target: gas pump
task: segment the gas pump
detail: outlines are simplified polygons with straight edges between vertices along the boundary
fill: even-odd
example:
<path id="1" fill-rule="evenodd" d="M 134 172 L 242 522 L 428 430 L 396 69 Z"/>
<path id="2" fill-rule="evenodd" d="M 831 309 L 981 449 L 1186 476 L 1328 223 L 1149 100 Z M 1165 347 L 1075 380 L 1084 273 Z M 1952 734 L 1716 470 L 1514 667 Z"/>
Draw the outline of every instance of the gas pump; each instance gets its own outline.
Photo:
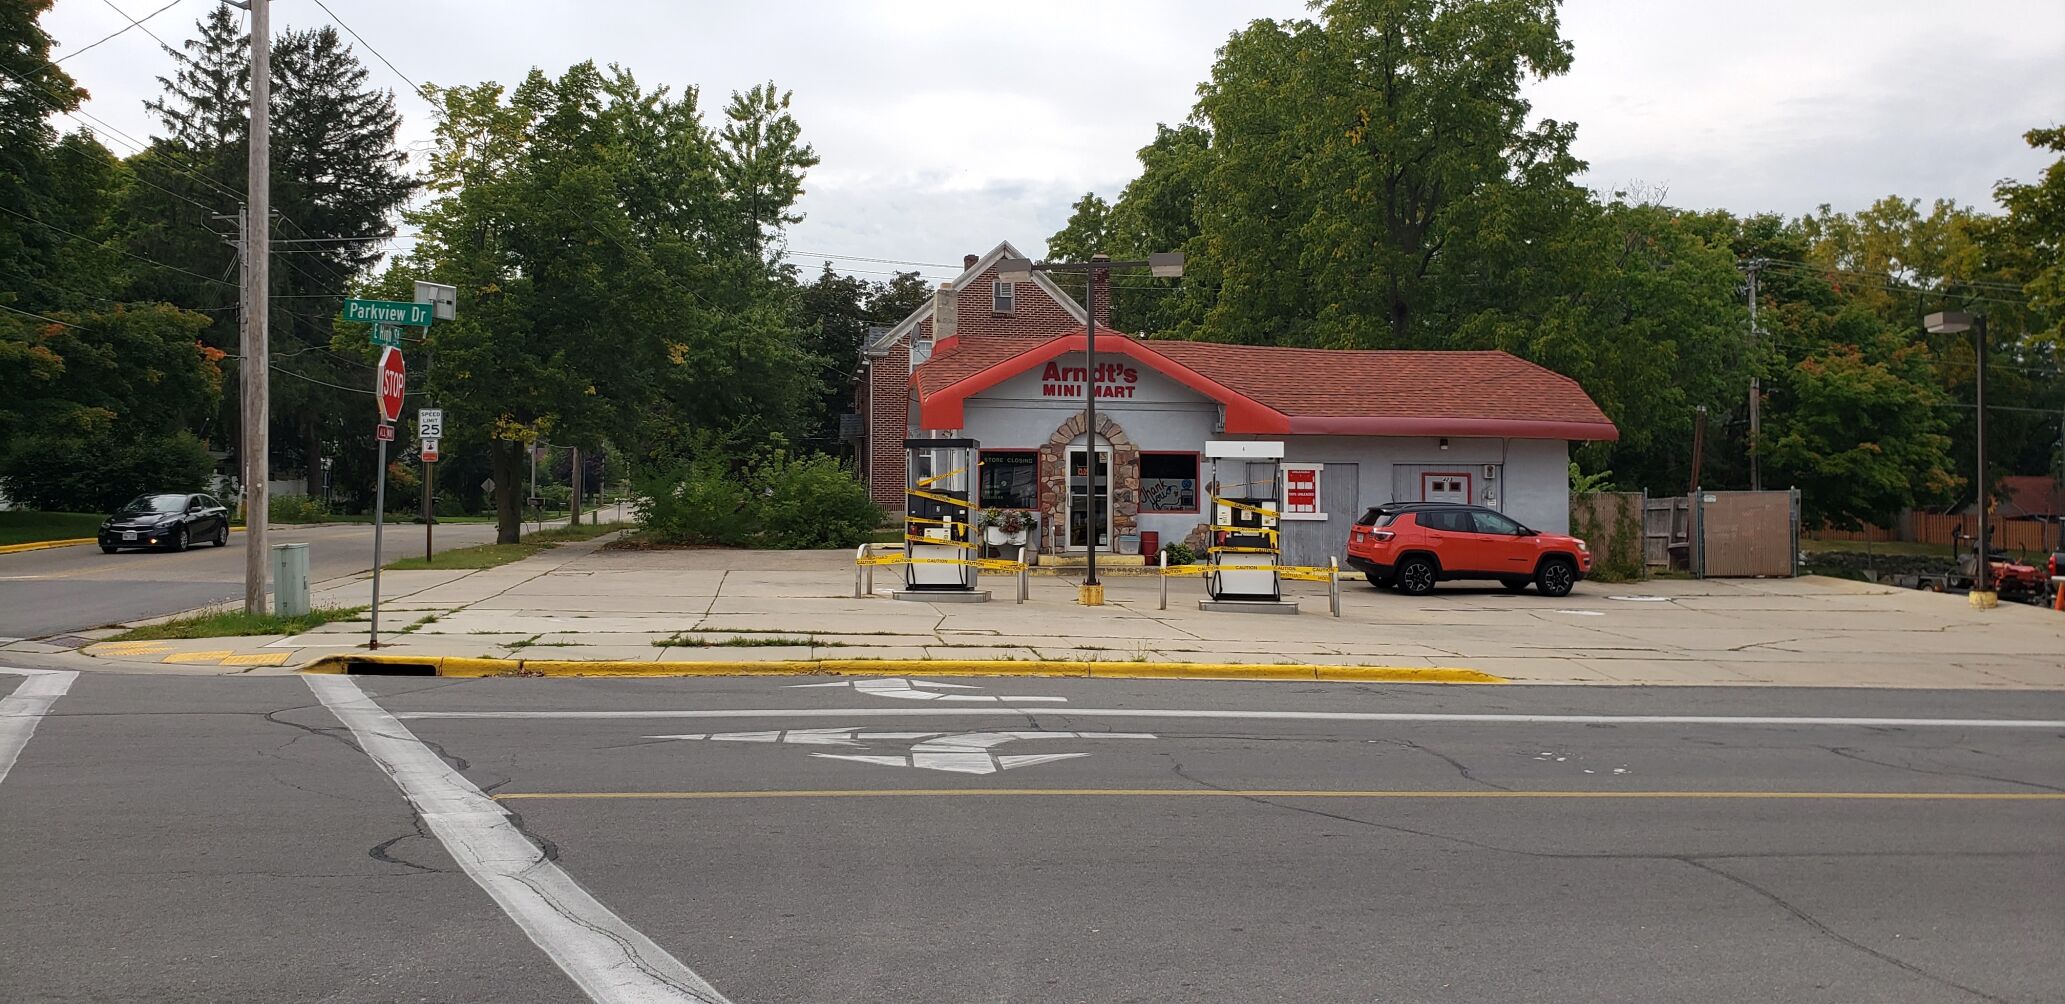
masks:
<path id="1" fill-rule="evenodd" d="M 1279 496 L 1284 444 L 1280 442 L 1213 442 L 1206 443 L 1206 456 L 1210 465 L 1209 489 L 1213 513 L 1206 579 L 1207 594 L 1215 601 L 1281 601 L 1279 525 Z"/>
<path id="2" fill-rule="evenodd" d="M 977 583 L 976 541 L 971 518 L 976 509 L 974 495 L 979 444 L 973 439 L 905 439 L 907 480 L 905 530 L 905 583 L 908 590 L 973 592 Z"/>

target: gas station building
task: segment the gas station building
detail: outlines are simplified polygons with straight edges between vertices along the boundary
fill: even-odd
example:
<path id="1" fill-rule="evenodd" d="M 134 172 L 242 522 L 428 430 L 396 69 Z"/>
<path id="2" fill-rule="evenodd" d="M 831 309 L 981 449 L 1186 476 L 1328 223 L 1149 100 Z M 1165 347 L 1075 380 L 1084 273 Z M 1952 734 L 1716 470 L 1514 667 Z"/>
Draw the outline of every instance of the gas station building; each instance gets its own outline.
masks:
<path id="1" fill-rule="evenodd" d="M 1202 550 L 1210 519 L 1203 452 L 1208 441 L 1267 440 L 1285 443 L 1280 504 L 1284 563 L 1320 566 L 1344 547 L 1351 522 L 1365 509 L 1389 501 L 1458 501 L 1488 506 L 1542 531 L 1567 533 L 1569 442 L 1617 439 L 1617 430 L 1573 379 L 1498 351 L 1363 351 L 1272 347 L 1136 338 L 1098 326 L 1096 483 L 1105 499 L 1093 498 L 1090 448 L 1083 411 L 1086 378 L 1084 310 L 1042 275 L 1007 292 L 991 279 L 997 258 L 1018 252 L 1005 243 L 979 259 L 910 318 L 869 342 L 859 404 L 870 418 L 861 471 L 877 501 L 900 509 L 906 484 L 902 439 L 932 436 L 974 439 L 980 443 L 979 505 L 1029 511 L 1039 520 L 1032 542 L 1043 555 L 1083 550 L 1093 533 L 1100 550 L 1138 550 L 1141 535 Z"/>

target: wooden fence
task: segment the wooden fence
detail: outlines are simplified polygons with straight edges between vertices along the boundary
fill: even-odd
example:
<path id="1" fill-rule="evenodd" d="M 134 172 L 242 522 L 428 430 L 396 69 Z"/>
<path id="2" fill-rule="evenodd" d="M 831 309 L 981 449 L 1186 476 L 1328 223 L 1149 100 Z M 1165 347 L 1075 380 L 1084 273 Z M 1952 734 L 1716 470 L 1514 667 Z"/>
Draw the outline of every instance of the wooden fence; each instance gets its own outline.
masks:
<path id="1" fill-rule="evenodd" d="M 1594 572 L 1603 578 L 1626 579 L 1646 577 L 1644 527 L 1645 493 L 1619 493 L 1603 492 L 1571 497 L 1571 527 L 1573 533 L 1585 539 L 1594 557 Z"/>
<path id="2" fill-rule="evenodd" d="M 1886 542 L 1907 541 L 1948 547 L 1975 537 L 1977 532 L 1977 515 L 1938 514 L 1910 511 L 1902 515 L 1898 526 L 1892 529 L 1869 526 L 1859 531 L 1823 529 L 1805 534 L 1809 539 L 1826 540 Z M 1993 543 L 1996 548 L 2012 551 L 2048 551 L 2060 548 L 2060 523 L 2024 519 L 1997 519 L 1992 522 Z"/>

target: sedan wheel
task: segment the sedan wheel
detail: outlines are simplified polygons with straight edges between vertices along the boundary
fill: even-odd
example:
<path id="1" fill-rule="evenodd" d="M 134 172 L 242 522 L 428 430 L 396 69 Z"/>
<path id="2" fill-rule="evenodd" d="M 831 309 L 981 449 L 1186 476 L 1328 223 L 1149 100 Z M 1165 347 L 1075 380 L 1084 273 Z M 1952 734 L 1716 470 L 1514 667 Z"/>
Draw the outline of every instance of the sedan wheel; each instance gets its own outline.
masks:
<path id="1" fill-rule="evenodd" d="M 1576 581 L 1575 568 L 1566 560 L 1557 559 L 1545 562 L 1538 571 L 1536 578 L 1536 584 L 1542 596 L 1561 597 L 1570 593 Z"/>
<path id="2" fill-rule="evenodd" d="M 1422 596 L 1431 592 L 1435 586 L 1437 575 L 1436 569 L 1432 562 L 1425 558 L 1411 558 L 1400 565 L 1397 571 L 1397 588 L 1407 595 Z"/>
<path id="3" fill-rule="evenodd" d="M 175 529 L 168 549 L 175 553 L 187 551 L 188 547 L 188 535 L 184 526 Z"/>
<path id="4" fill-rule="evenodd" d="M 101 545 L 100 548 L 104 554 L 113 554 L 117 552 L 118 548 L 108 545 Z"/>
<path id="5" fill-rule="evenodd" d="M 225 522 L 219 526 L 216 534 L 211 543 L 216 547 L 224 547 L 228 543 L 229 531 L 228 524 Z"/>

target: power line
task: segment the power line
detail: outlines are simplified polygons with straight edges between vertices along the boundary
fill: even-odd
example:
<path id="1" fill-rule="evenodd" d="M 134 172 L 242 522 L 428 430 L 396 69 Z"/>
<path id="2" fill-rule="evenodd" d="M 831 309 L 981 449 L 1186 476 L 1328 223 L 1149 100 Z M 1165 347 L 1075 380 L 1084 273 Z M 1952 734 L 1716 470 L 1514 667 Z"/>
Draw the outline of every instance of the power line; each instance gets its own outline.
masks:
<path id="1" fill-rule="evenodd" d="M 131 17 L 117 8 L 113 9 L 131 22 L 130 24 L 52 62 L 53 66 L 86 52 L 135 28 L 142 27 L 143 21 L 147 21 L 178 4 L 181 0 L 169 0 L 171 1 L 147 15 L 140 21 Z M 110 7 L 115 6 L 109 2 Z"/>
<path id="2" fill-rule="evenodd" d="M 163 10 L 148 15 L 141 21 L 131 17 L 111 0 L 102 0 L 106 5 L 130 21 L 136 27 L 140 28 L 162 47 L 167 50 L 173 49 L 163 38 L 144 25 L 142 21 L 147 21 Z"/>
<path id="3" fill-rule="evenodd" d="M 370 51 L 393 72 L 402 79 L 428 104 L 441 116 L 442 108 L 416 82 L 401 71 L 381 52 L 331 10 L 323 0 L 315 0 L 318 6 L 334 21 L 356 40 Z"/>
<path id="4" fill-rule="evenodd" d="M 218 279 L 139 255 L 116 246 L 97 242 L 72 232 L 26 215 L 4 206 L 0 206 L 0 210 L 68 237 L 159 267 L 182 273 L 205 281 L 233 287 L 238 284 Z"/>
<path id="5" fill-rule="evenodd" d="M 1812 262 L 1796 260 L 1761 258 L 1763 264 L 1791 267 L 1795 270 L 1865 276 L 1897 280 L 1908 278 L 1898 274 L 1856 269 L 1848 269 Z M 2020 293 L 2024 288 L 2017 284 L 1993 281 L 1952 279 L 1945 277 L 1942 281 L 1947 285 L 1953 285 L 1996 288 Z"/>
<path id="6" fill-rule="evenodd" d="M 82 326 L 40 314 L 16 308 L 0 302 L 0 310 L 6 310 L 12 313 L 40 320 L 78 330 L 89 331 L 93 330 Z"/>

